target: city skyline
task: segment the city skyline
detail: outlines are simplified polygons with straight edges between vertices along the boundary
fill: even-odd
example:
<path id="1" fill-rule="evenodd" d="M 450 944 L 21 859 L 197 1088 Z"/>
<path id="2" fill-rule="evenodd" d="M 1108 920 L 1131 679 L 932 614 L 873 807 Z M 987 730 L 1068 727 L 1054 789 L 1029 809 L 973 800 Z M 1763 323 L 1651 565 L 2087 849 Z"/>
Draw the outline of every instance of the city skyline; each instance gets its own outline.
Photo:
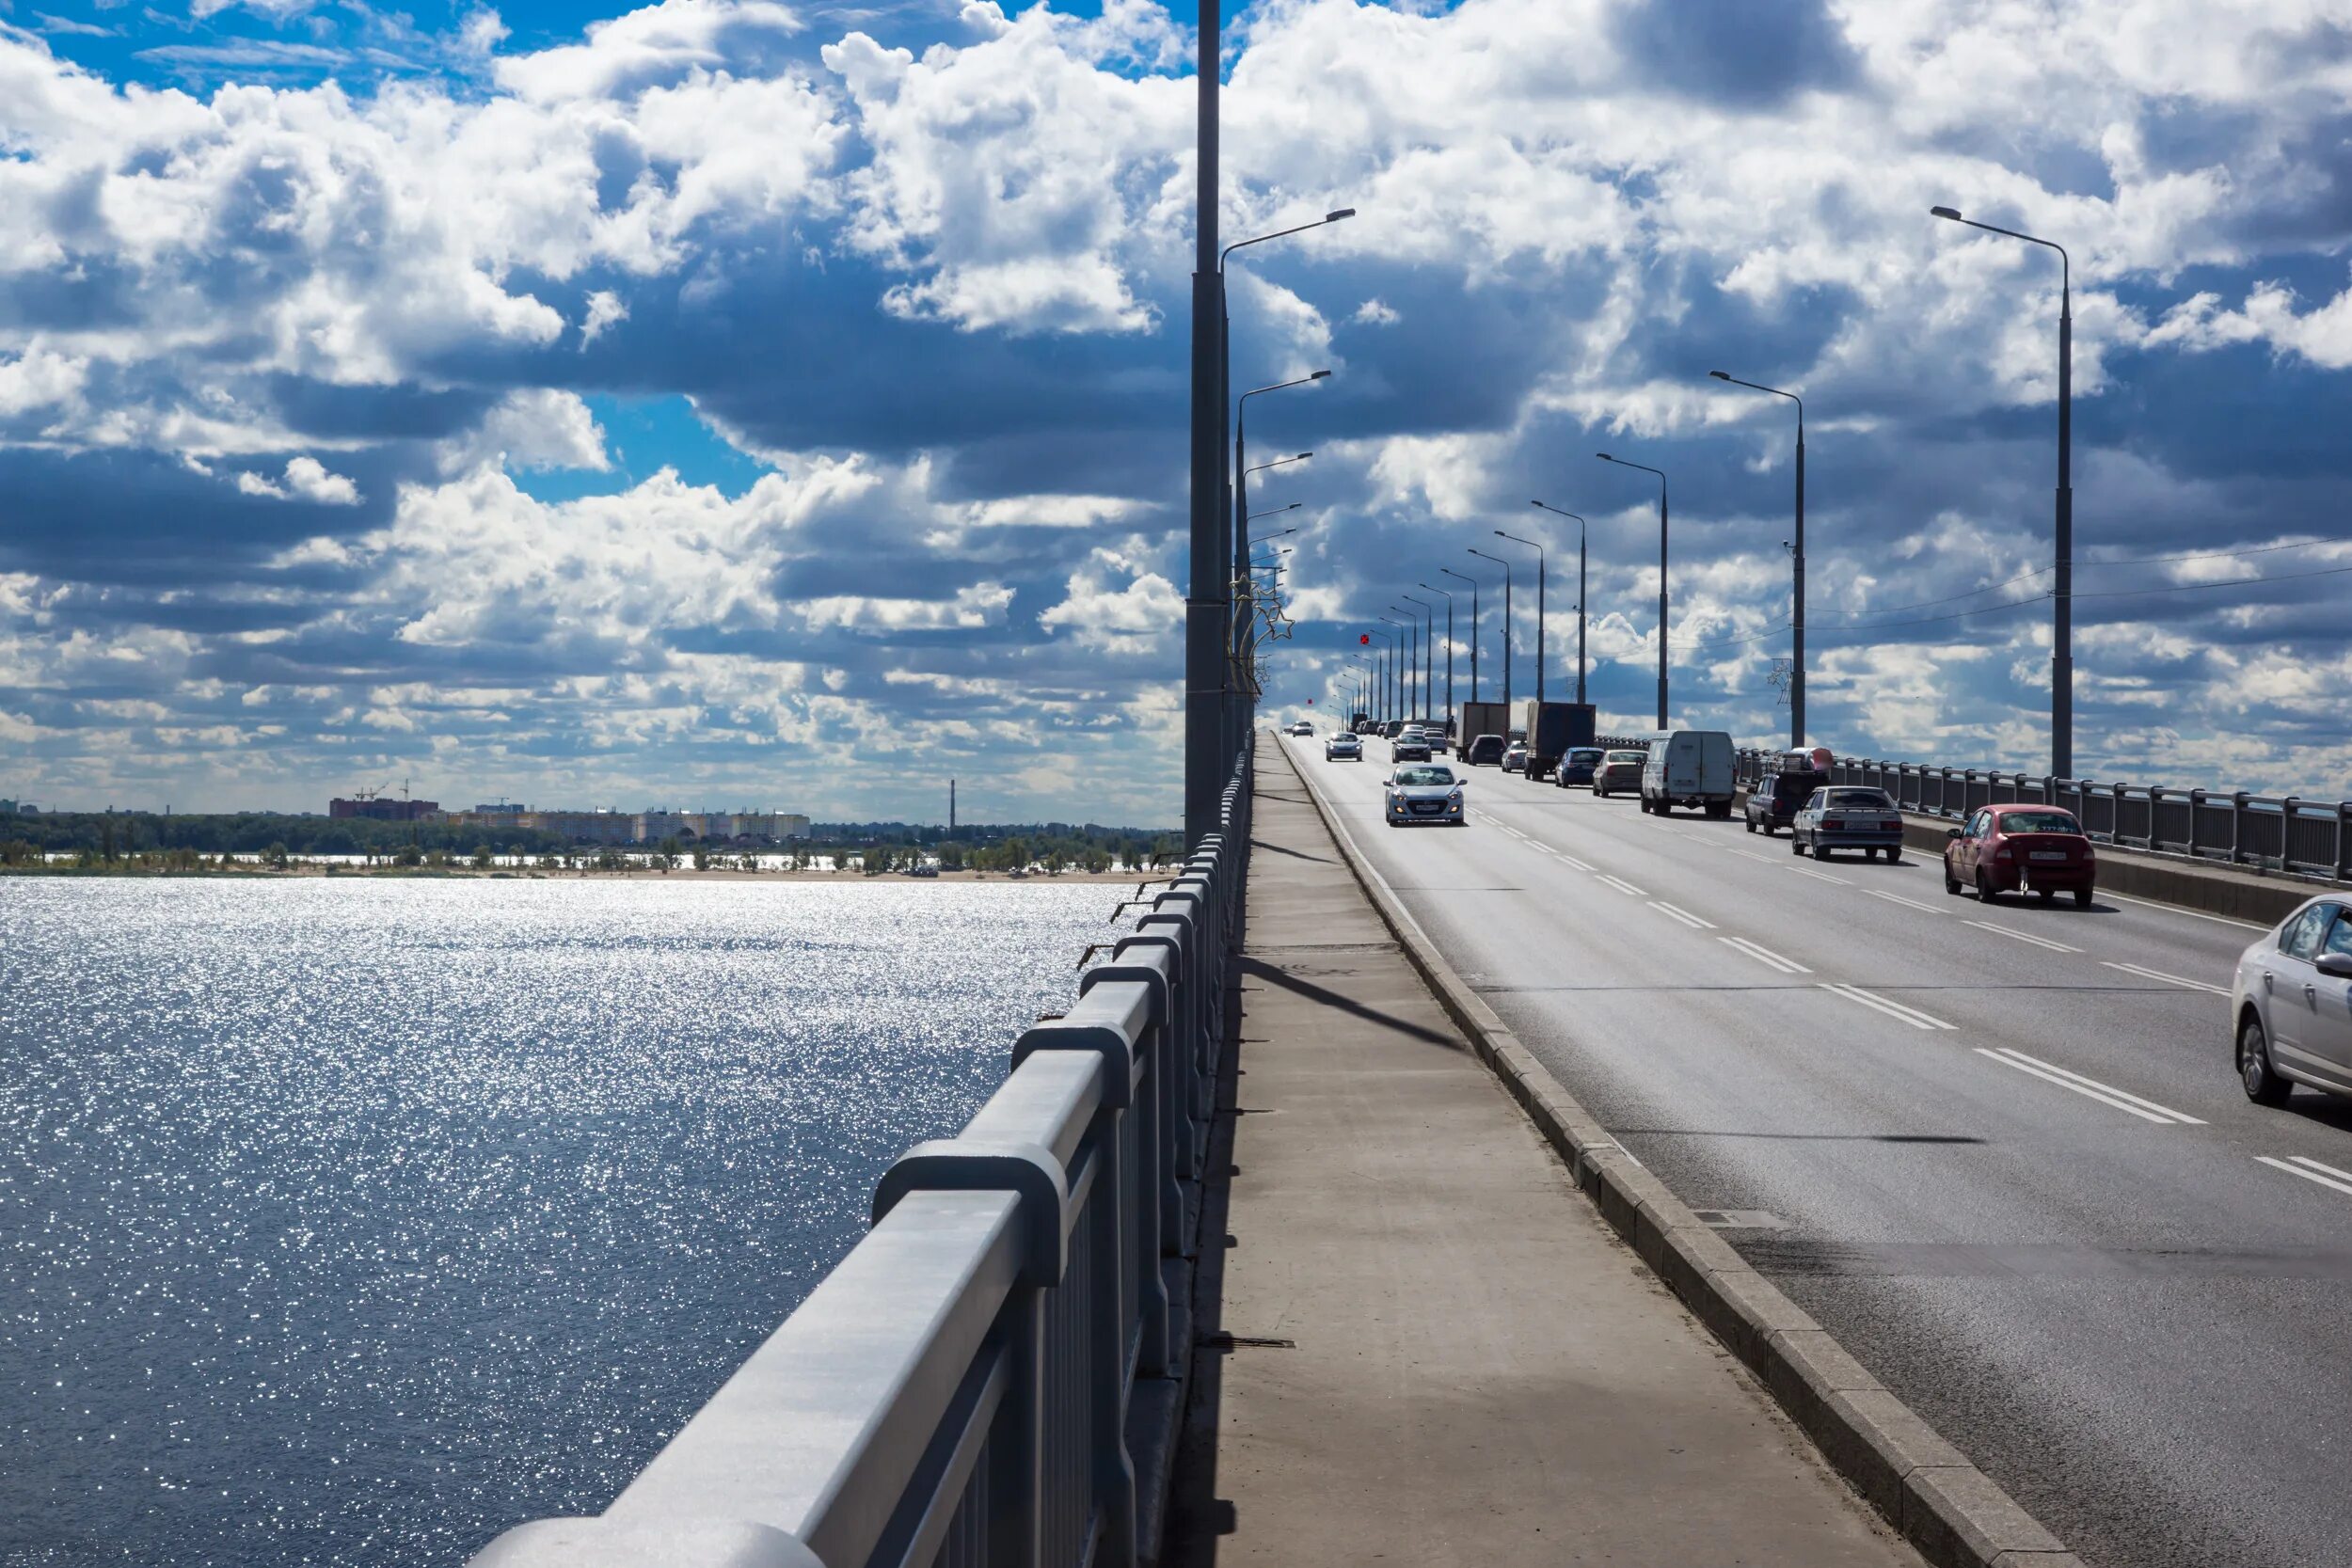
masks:
<path id="1" fill-rule="evenodd" d="M 1172 819 L 1184 557 L 1191 12 L 1134 1 L 935 11 L 675 0 L 649 8 L 199 6 L 184 20 L 76 4 L 0 24 L 0 792 L 33 799 L 291 808 L 461 760 L 484 798 L 788 797 L 818 817 L 928 816 L 955 774 L 1006 817 Z M 1230 280 L 1235 382 L 1253 388 L 1328 367 L 1328 381 L 1251 406 L 1251 453 L 1315 455 L 1251 481 L 1251 506 L 1283 507 L 1291 639 L 1270 668 L 1268 716 L 1332 706 L 1361 625 L 1501 526 L 1572 548 L 1530 496 L 1590 518 L 1592 692 L 1605 721 L 1646 726 L 1656 663 L 1655 494 L 1591 459 L 1603 449 L 1673 473 L 1676 716 L 1765 742 L 1786 726 L 1771 670 L 1787 650 L 1788 420 L 1710 369 L 1804 392 L 1810 461 L 1810 737 L 1841 752 L 2029 768 L 2045 756 L 2056 270 L 2042 255 L 1935 221 L 1931 203 L 2062 240 L 2074 265 L 2077 770 L 2099 778 L 2341 794 L 2352 772 L 2339 578 L 2352 552 L 2332 523 L 2352 340 L 2330 22 L 2292 8 L 2225 16 L 2175 0 L 2026 15 L 1965 8 L 1495 0 L 1415 8 L 1280 0 L 1231 22 L 1224 190 L 1229 238 L 1357 208 L 1350 221 L 1238 256 Z M 1545 633 L 1552 685 L 1566 684 L 1577 623 L 1555 564 Z M 1533 689 L 1533 614 L 1522 594 L 1517 685 Z"/>

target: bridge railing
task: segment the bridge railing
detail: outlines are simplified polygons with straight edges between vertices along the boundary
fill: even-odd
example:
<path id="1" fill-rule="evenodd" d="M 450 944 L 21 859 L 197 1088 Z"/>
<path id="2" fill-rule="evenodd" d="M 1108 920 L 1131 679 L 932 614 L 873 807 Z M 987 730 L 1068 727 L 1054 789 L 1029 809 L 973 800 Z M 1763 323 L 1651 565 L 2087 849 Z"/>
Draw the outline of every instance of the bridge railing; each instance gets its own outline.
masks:
<path id="1" fill-rule="evenodd" d="M 1130 1406 L 1146 1382 L 1181 1379 L 1189 1364 L 1188 1312 L 1171 1309 L 1165 1261 L 1188 1253 L 1186 1192 L 1206 1154 L 1249 831 L 1248 752 L 1224 793 L 1220 822 L 1106 961 L 1086 972 L 1072 1009 L 1022 1034 L 1007 1078 L 957 1137 L 916 1145 L 876 1185 L 871 1229 L 599 1516 L 537 1520 L 508 1530 L 472 1557 L 469 1568 L 1129 1568 L 1138 1557 L 1136 1477 L 1128 1441 Z"/>
<path id="2" fill-rule="evenodd" d="M 1960 768 L 1839 756 L 1829 770 L 1832 783 L 1884 788 L 1906 812 L 1958 820 L 1988 804 L 2017 802 L 2053 804 L 2073 811 L 2092 838 L 2128 847 L 2352 882 L 2352 801 L 2327 802 L 2223 791 L 2099 783 L 1991 769 Z M 1753 788 L 1772 751 L 1743 750 L 1738 753 L 1738 784 Z"/>

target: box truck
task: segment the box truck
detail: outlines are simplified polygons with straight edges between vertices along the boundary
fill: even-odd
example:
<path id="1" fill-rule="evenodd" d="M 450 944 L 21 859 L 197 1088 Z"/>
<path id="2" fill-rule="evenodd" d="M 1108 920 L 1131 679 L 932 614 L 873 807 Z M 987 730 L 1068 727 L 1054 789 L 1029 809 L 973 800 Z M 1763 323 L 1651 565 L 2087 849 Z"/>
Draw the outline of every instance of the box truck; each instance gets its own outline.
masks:
<path id="1" fill-rule="evenodd" d="M 1528 749 L 1525 777 L 1541 782 L 1549 778 L 1562 757 L 1572 747 L 1592 746 L 1596 732 L 1596 709 L 1592 705 L 1556 702 L 1540 702 L 1531 699 L 1523 705 L 1522 725 Z"/>
<path id="2" fill-rule="evenodd" d="M 1495 702 L 1469 702 L 1461 705 L 1460 754 L 1466 763 L 1470 760 L 1470 747 L 1480 736 L 1488 735 L 1507 737 L 1508 715 L 1506 705 Z"/>

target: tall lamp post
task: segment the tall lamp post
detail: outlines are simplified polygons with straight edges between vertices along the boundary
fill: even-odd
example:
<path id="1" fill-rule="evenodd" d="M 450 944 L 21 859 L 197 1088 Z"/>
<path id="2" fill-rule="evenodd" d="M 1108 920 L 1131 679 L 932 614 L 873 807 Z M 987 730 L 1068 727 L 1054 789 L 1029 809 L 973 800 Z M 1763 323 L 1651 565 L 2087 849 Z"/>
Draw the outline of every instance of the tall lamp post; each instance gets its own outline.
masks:
<path id="1" fill-rule="evenodd" d="M 1422 582 L 1417 582 L 1416 586 L 1441 595 L 1446 600 L 1446 625 L 1447 676 L 1444 734 L 1450 738 L 1455 736 L 1454 684 L 1454 638 L 1453 619 L 1453 607 L 1454 594 Z"/>
<path id="2" fill-rule="evenodd" d="M 1369 635 L 1384 640 L 1377 647 L 1376 658 L 1379 666 L 1376 687 L 1381 711 L 1378 718 L 1384 723 L 1396 716 L 1395 693 L 1396 689 L 1396 655 L 1399 644 L 1392 622 L 1388 624 L 1391 629 L 1374 628 Z"/>
<path id="3" fill-rule="evenodd" d="M 1932 215 L 1968 227 L 2056 250 L 2061 261 L 2061 307 L 2058 341 L 2058 472 L 2055 510 L 2054 643 L 2052 672 L 2052 770 L 2055 778 L 2072 777 L 2074 671 L 2071 651 L 2071 598 L 2073 538 L 2071 469 L 2071 259 L 2063 246 L 2052 241 L 1965 218 L 1953 207 L 1931 207 Z"/>
<path id="4" fill-rule="evenodd" d="M 1549 505 L 1538 499 L 1531 503 L 1537 508 L 1577 521 L 1580 525 L 1578 573 L 1578 659 L 1575 701 L 1581 705 L 1586 705 L 1586 627 L 1587 624 L 1586 572 L 1587 561 L 1586 543 L 1587 524 L 1582 516 Z"/>
<path id="5" fill-rule="evenodd" d="M 1438 568 L 1440 574 L 1454 577 L 1470 584 L 1472 598 L 1471 618 L 1470 666 L 1473 703 L 1480 700 L 1479 669 L 1479 646 L 1480 631 L 1479 583 L 1474 578 L 1447 568 Z"/>
<path id="6" fill-rule="evenodd" d="M 1713 378 L 1791 401 L 1797 408 L 1797 426 L 1794 463 L 1794 533 L 1791 547 L 1793 565 L 1792 606 L 1791 748 L 1803 749 L 1805 739 L 1805 661 L 1804 640 L 1805 617 L 1805 440 L 1803 399 L 1796 393 L 1738 378 L 1719 370 L 1708 372 Z"/>
<path id="7" fill-rule="evenodd" d="M 1418 631 L 1418 624 L 1394 619 L 1392 615 L 1383 614 L 1380 619 L 1398 628 L 1398 645 L 1401 657 L 1400 678 L 1398 688 L 1400 699 L 1399 718 L 1406 720 L 1413 719 L 1412 674 L 1416 660 L 1413 641 Z"/>
<path id="8" fill-rule="evenodd" d="M 1246 436 L 1246 404 L 1249 398 L 1317 382 L 1329 376 L 1329 370 L 1317 370 L 1305 376 L 1243 392 L 1235 406 L 1235 436 L 1233 450 L 1233 471 L 1237 477 L 1234 495 L 1232 571 L 1234 578 L 1247 581 L 1248 548 L 1247 493 Z M 1231 653 L 1238 709 L 1234 746 L 1246 743 L 1250 705 L 1242 673 L 1248 669 L 1254 641 L 1254 622 L 1245 623 L 1236 616 Z"/>
<path id="9" fill-rule="evenodd" d="M 1660 478 L 1661 577 L 1659 596 L 1658 712 L 1657 724 L 1661 732 L 1667 728 L 1669 706 L 1668 659 L 1669 598 L 1667 578 L 1669 518 L 1667 479 L 1663 470 L 1647 466 L 1616 459 L 1606 453 L 1597 453 L 1599 460 L 1648 472 Z"/>
<path id="10" fill-rule="evenodd" d="M 1410 594 L 1400 594 L 1406 601 L 1420 607 L 1424 623 L 1424 630 L 1422 641 L 1422 717 L 1424 721 L 1430 720 L 1433 702 L 1433 683 L 1432 679 L 1435 638 L 1435 605 Z"/>
<path id="11" fill-rule="evenodd" d="M 1502 701 L 1506 710 L 1505 727 L 1509 728 L 1509 710 L 1511 699 L 1512 648 L 1512 563 L 1471 547 L 1467 552 L 1502 567 L 1505 574 L 1505 600 L 1503 609 L 1502 664 Z"/>
<path id="12" fill-rule="evenodd" d="M 1499 530 L 1494 531 L 1497 536 L 1535 549 L 1538 555 L 1538 638 L 1536 655 L 1536 700 L 1539 705 L 1545 700 L 1545 620 L 1547 553 L 1540 544 Z"/>
<path id="13" fill-rule="evenodd" d="M 1184 717 L 1184 838 L 1191 847 L 1215 829 L 1230 763 L 1230 656 L 1232 576 L 1228 557 L 1223 434 L 1227 394 L 1222 256 L 1218 248 L 1218 131 L 1222 0 L 1200 0 L 1197 35 L 1196 268 L 1192 277 L 1190 364 L 1189 565 L 1185 610 Z"/>

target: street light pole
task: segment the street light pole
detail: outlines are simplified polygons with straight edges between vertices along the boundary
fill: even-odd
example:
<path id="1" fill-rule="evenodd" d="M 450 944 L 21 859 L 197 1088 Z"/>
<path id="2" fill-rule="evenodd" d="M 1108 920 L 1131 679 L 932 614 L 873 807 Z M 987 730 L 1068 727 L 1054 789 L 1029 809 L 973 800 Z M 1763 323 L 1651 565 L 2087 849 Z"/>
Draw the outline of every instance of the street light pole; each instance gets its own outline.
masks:
<path id="1" fill-rule="evenodd" d="M 2074 673 L 2071 651 L 2073 537 L 2071 469 L 2071 363 L 2072 356 L 2071 259 L 2062 245 L 2045 239 L 1964 218 L 1956 209 L 1941 206 L 1931 209 L 1933 216 L 2058 251 L 2061 263 L 2061 307 L 2058 351 L 2058 469 L 2054 524 L 2055 534 L 2052 692 L 2052 776 L 2062 779 L 2073 776 L 2073 715 Z"/>
<path id="2" fill-rule="evenodd" d="M 1471 620 L 1470 668 L 1472 686 L 1472 699 L 1474 703 L 1480 700 L 1479 667 L 1480 610 L 1479 592 L 1480 585 L 1475 578 L 1446 568 L 1438 568 L 1440 574 L 1454 577 L 1470 584 L 1472 599 Z"/>
<path id="3" fill-rule="evenodd" d="M 1418 631 L 1417 624 L 1395 620 L 1385 614 L 1379 618 L 1400 628 L 1402 661 L 1400 685 L 1401 705 L 1400 718 L 1409 721 L 1413 718 L 1412 677 L 1415 661 L 1414 639 Z M 1392 611 L 1400 607 L 1391 606 Z"/>
<path id="4" fill-rule="evenodd" d="M 1198 20 L 1196 199 L 1196 268 L 1192 281 L 1189 573 L 1185 604 L 1184 778 L 1184 833 L 1187 846 L 1196 846 L 1217 823 L 1223 786 L 1232 758 L 1227 755 L 1231 572 L 1226 565 L 1223 455 L 1225 310 L 1218 238 L 1218 145 L 1221 0 L 1200 0 Z"/>
<path id="5" fill-rule="evenodd" d="M 1580 526 L 1578 573 L 1578 657 L 1576 701 L 1580 705 L 1586 705 L 1586 612 L 1587 524 L 1582 516 L 1549 505 L 1538 499 L 1531 502 L 1535 507 L 1578 522 Z"/>
<path id="6" fill-rule="evenodd" d="M 1545 691 L 1545 620 L 1547 553 L 1543 546 L 1496 529 L 1497 536 L 1535 548 L 1539 557 L 1538 605 L 1537 689 L 1536 699 L 1539 705 L 1543 703 Z"/>
<path id="7" fill-rule="evenodd" d="M 1734 377 L 1720 370 L 1708 372 L 1714 378 L 1788 400 L 1797 406 L 1797 429 L 1794 463 L 1795 477 L 1792 608 L 1791 747 L 1802 750 L 1805 740 L 1805 662 L 1804 641 L 1805 612 L 1805 451 L 1804 404 L 1799 394 Z"/>
<path id="8" fill-rule="evenodd" d="M 1447 661 L 1447 679 L 1445 715 L 1445 734 L 1450 738 L 1455 736 L 1454 681 L 1454 635 L 1453 618 L 1453 592 L 1437 589 L 1423 582 L 1416 583 L 1424 590 L 1441 594 L 1446 602 L 1447 637 L 1446 641 Z"/>
<path id="9" fill-rule="evenodd" d="M 1506 710 L 1505 728 L 1509 729 L 1511 694 L 1512 653 L 1512 563 L 1471 547 L 1468 553 L 1502 566 L 1505 573 L 1505 601 L 1503 609 L 1502 666 L 1502 701 Z"/>
<path id="10" fill-rule="evenodd" d="M 1406 601 L 1421 607 L 1426 626 L 1422 644 L 1422 716 L 1425 721 L 1431 717 L 1432 696 L 1432 676 L 1435 633 L 1435 606 L 1409 594 L 1401 594 Z"/>
<path id="11" fill-rule="evenodd" d="M 1667 576 L 1669 520 L 1667 479 L 1664 470 L 1614 458 L 1606 453 L 1597 453 L 1600 460 L 1651 473 L 1661 480 L 1660 523 L 1661 532 L 1660 558 L 1658 689 L 1658 727 L 1661 732 L 1668 727 L 1669 699 L 1668 669 L 1669 597 Z"/>

